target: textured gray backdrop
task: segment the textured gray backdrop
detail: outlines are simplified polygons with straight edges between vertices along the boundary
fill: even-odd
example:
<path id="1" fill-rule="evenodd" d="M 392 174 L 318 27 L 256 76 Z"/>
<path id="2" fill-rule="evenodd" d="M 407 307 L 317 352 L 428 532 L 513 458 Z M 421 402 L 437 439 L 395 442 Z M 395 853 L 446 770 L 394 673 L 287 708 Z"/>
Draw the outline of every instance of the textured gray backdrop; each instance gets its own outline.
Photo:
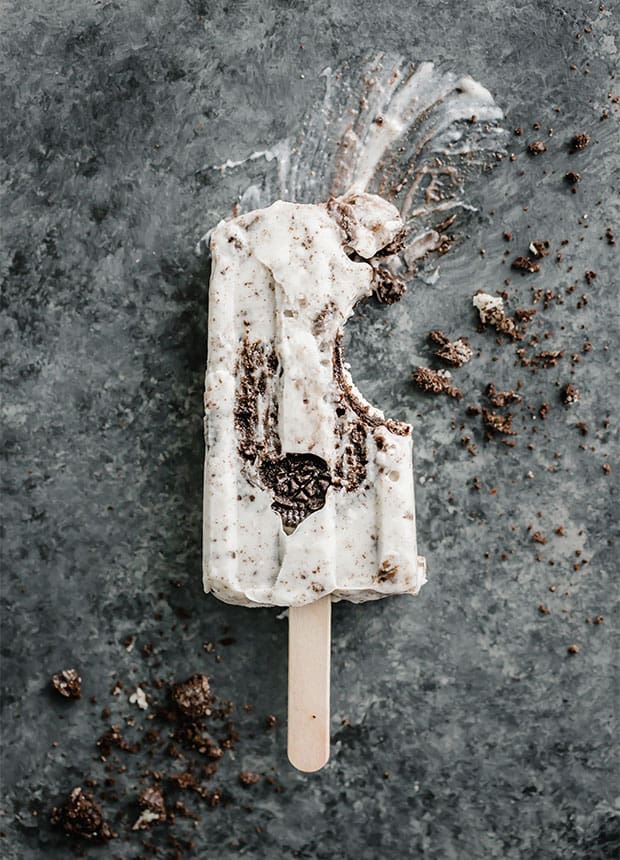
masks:
<path id="1" fill-rule="evenodd" d="M 617 607 L 617 557 L 612 544 L 617 515 L 618 296 L 616 250 L 603 236 L 617 219 L 618 107 L 612 98 L 619 35 L 612 2 L 468 2 L 266 2 L 33 0 L 1 3 L 2 240 L 3 450 L 3 754 L 0 853 L 11 860 L 70 857 L 67 841 L 47 824 L 49 807 L 87 775 L 102 779 L 93 741 L 106 725 L 99 717 L 116 679 L 135 684 L 207 670 L 218 694 L 238 704 L 241 739 L 222 771 L 231 803 L 199 814 L 196 857 L 353 858 L 609 860 L 620 848 L 613 732 L 617 725 L 618 677 L 612 633 Z M 323 96 L 322 69 L 376 48 L 437 61 L 482 80 L 506 111 L 514 162 L 507 161 L 475 188 L 480 214 L 469 219 L 464 242 L 443 259 L 438 283 L 415 282 L 402 303 L 386 310 L 369 303 L 349 326 L 347 353 L 360 389 L 389 414 L 415 423 L 418 538 L 429 565 L 429 581 L 419 596 L 334 609 L 332 759 L 323 773 L 306 777 L 290 770 L 285 757 L 285 623 L 275 611 L 231 608 L 201 594 L 201 393 L 205 355 L 207 262 L 194 254 L 196 239 L 231 207 L 249 180 L 249 166 L 223 177 L 204 169 L 298 133 L 302 115 Z M 477 332 L 470 296 L 480 287 L 494 293 L 510 275 L 514 306 L 530 307 L 531 284 L 563 296 L 540 310 L 532 326 L 544 348 L 566 351 L 556 367 L 535 373 L 516 364 L 514 345 L 498 346 L 494 332 Z M 479 355 L 455 376 L 465 395 L 461 402 L 421 395 L 409 382 L 413 366 L 432 361 L 426 333 L 439 326 L 452 335 L 468 334 Z M 479 419 L 465 414 L 491 380 L 501 388 L 523 383 L 527 408 L 516 407 L 516 447 L 484 441 Z M 504 230 L 513 231 L 512 255 L 525 252 L 530 239 L 549 239 L 553 250 L 538 275 L 513 277 L 504 263 Z M 48 693 L 49 675 L 72 664 L 82 671 L 84 698 L 69 704 Z M 92 850 L 93 856 L 135 858 L 145 852 L 120 822 L 120 840 Z M 245 792 L 235 782 L 241 768 L 276 773 L 282 792 L 262 783 Z M 582 400 L 570 409 L 561 406 L 558 384 L 577 384 Z M 591 132 L 591 146 L 572 156 L 567 142 L 577 131 Z M 218 664 L 202 643 L 231 636 Z M 113 700 L 117 721 L 137 712 L 124 695 Z M 570 168 L 583 175 L 575 195 L 561 177 Z M 536 159 L 524 149 L 539 136 L 549 149 Z M 135 770 L 121 789 L 130 799 L 138 788 Z M 261 729 L 268 712 L 280 718 L 274 733 Z M 534 417 L 545 400 L 551 405 L 546 422 Z M 460 442 L 465 434 L 477 445 L 476 458 Z M 137 638 L 131 654 L 121 644 L 130 634 Z M 270 168 L 253 163 L 252 176 Z M 531 541 L 537 529 L 549 542 Z"/>

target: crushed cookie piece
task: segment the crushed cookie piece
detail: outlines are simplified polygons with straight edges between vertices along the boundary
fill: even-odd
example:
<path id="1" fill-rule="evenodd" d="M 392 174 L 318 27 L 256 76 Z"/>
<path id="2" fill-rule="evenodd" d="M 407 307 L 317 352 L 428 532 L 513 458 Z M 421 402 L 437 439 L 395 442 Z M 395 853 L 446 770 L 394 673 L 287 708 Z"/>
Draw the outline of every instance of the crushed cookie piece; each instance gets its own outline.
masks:
<path id="1" fill-rule="evenodd" d="M 474 489 L 478 490 L 482 490 L 483 486 L 482 483 L 478 477 L 475 477 L 472 482 L 472 485 Z"/>
<path id="2" fill-rule="evenodd" d="M 575 644 L 571 644 L 567 649 L 568 653 L 572 655 L 578 654 L 581 650 L 579 645 Z"/>
<path id="3" fill-rule="evenodd" d="M 611 227 L 607 227 L 605 232 L 605 236 L 608 244 L 612 246 L 616 244 L 616 238 L 614 233 Z"/>
<path id="4" fill-rule="evenodd" d="M 593 622 L 595 625 L 599 625 L 603 623 L 604 621 L 604 617 L 601 613 L 594 618 Z"/>
<path id="5" fill-rule="evenodd" d="M 586 271 L 584 276 L 587 283 L 591 284 L 593 280 L 597 278 L 597 272 L 593 271 Z"/>
<path id="6" fill-rule="evenodd" d="M 80 699 L 82 694 L 81 684 L 82 680 L 76 669 L 66 669 L 52 676 L 51 683 L 53 689 L 64 698 Z"/>
<path id="7" fill-rule="evenodd" d="M 548 541 L 540 531 L 536 531 L 532 536 L 532 542 L 543 545 L 547 544 Z"/>
<path id="8" fill-rule="evenodd" d="M 452 342 L 442 331 L 434 330 L 429 333 L 430 339 L 441 347 L 434 354 L 452 366 L 461 367 L 471 359 L 473 355 L 473 351 L 466 337 L 461 337 Z"/>
<path id="9" fill-rule="evenodd" d="M 68 835 L 96 841 L 108 841 L 115 836 L 109 824 L 104 818 L 100 807 L 91 794 L 85 793 L 81 787 L 75 787 L 59 807 L 54 807 L 51 812 L 51 823 L 61 828 Z"/>
<path id="10" fill-rule="evenodd" d="M 536 140 L 529 144 L 528 145 L 528 150 L 531 155 L 536 156 L 543 153 L 547 151 L 547 147 L 545 145 L 542 140 Z"/>
<path id="11" fill-rule="evenodd" d="M 244 771 L 239 774 L 239 781 L 242 786 L 247 787 L 255 784 L 260 781 L 260 775 L 256 773 L 248 771 Z"/>
<path id="12" fill-rule="evenodd" d="M 400 300 L 407 290 L 407 284 L 383 266 L 373 267 L 373 292 L 380 303 L 390 305 Z"/>
<path id="13" fill-rule="evenodd" d="M 574 186 L 580 182 L 581 178 L 580 174 L 574 171 L 570 171 L 565 174 L 565 180 L 569 183 Z"/>
<path id="14" fill-rule="evenodd" d="M 211 702 L 209 680 L 205 674 L 194 674 L 184 682 L 178 683 L 172 688 L 171 695 L 172 701 L 183 715 L 192 719 L 200 718 L 209 714 Z"/>
<path id="15" fill-rule="evenodd" d="M 562 387 L 560 394 L 562 402 L 566 405 L 574 404 L 580 400 L 580 391 L 575 385 L 568 383 Z"/>
<path id="16" fill-rule="evenodd" d="M 519 256 L 514 259 L 511 265 L 512 268 L 518 270 L 525 272 L 534 273 L 540 271 L 540 264 L 528 257 L 524 256 Z"/>
<path id="17" fill-rule="evenodd" d="M 137 749 L 131 746 L 121 735 L 119 725 L 113 725 L 96 741 L 96 745 L 99 749 L 102 761 L 104 761 L 109 757 L 111 752 L 114 747 L 129 752 L 133 752 Z"/>
<path id="18" fill-rule="evenodd" d="M 514 340 L 521 340 L 522 336 L 518 329 L 514 320 L 506 315 L 504 311 L 503 299 L 499 296 L 494 296 L 480 291 L 473 296 L 473 303 L 477 310 L 482 324 L 491 324 L 500 332 L 508 335 Z"/>
<path id="19" fill-rule="evenodd" d="M 549 368 L 557 365 L 558 362 L 564 355 L 563 351 L 556 350 L 554 351 L 541 351 L 535 358 L 540 365 L 544 368 Z"/>
<path id="20" fill-rule="evenodd" d="M 480 291 L 473 297 L 473 303 L 479 313 L 480 319 L 483 324 L 491 323 L 494 324 L 501 321 L 505 317 L 503 301 L 502 297 L 495 297 Z"/>
<path id="21" fill-rule="evenodd" d="M 512 241 L 513 237 L 513 233 L 510 231 L 504 231 L 502 235 L 505 241 Z"/>
<path id="22" fill-rule="evenodd" d="M 610 465 L 608 463 L 604 463 L 602 467 L 603 472 L 606 474 L 610 474 L 612 470 Z"/>
<path id="23" fill-rule="evenodd" d="M 529 323 L 537 313 L 537 309 L 534 308 L 530 309 L 515 309 L 515 316 L 519 322 Z"/>
<path id="24" fill-rule="evenodd" d="M 491 436 L 496 432 L 502 434 L 512 436 L 516 434 L 512 426 L 512 414 L 510 413 L 506 416 L 502 416 L 497 413 L 493 413 L 487 409 L 483 409 L 482 412 L 484 424 L 489 432 L 488 435 Z"/>
<path id="25" fill-rule="evenodd" d="M 277 719 L 275 715 L 271 714 L 266 717 L 265 722 L 267 728 L 271 730 L 275 728 L 277 724 Z"/>
<path id="26" fill-rule="evenodd" d="M 548 615 L 550 614 L 550 610 L 546 605 L 541 603 L 538 608 L 539 612 L 543 615 Z"/>
<path id="27" fill-rule="evenodd" d="M 413 374 L 413 380 L 417 387 L 426 392 L 437 394 L 443 394 L 460 399 L 463 393 L 457 388 L 450 384 L 452 377 L 449 371 L 445 370 L 436 371 L 430 368 L 418 367 Z"/>
<path id="28" fill-rule="evenodd" d="M 574 135 L 574 136 L 571 142 L 572 148 L 575 151 L 580 151 L 586 148 L 589 144 L 591 139 L 589 133 L 582 132 Z"/>
<path id="29" fill-rule="evenodd" d="M 494 383 L 489 383 L 485 391 L 485 394 L 493 406 L 500 408 L 511 403 L 518 403 L 522 402 L 522 396 L 518 394 L 513 390 L 500 391 L 496 389 Z"/>
<path id="30" fill-rule="evenodd" d="M 293 530 L 314 511 L 320 510 L 325 503 L 325 495 L 332 480 L 329 468 L 324 460 L 311 454 L 287 454 L 277 459 L 266 459 L 259 465 L 259 473 L 264 483 L 271 491 L 273 499 L 272 509 L 279 514 L 285 527 Z M 359 466 L 357 476 L 362 481 L 366 462 L 365 436 L 359 425 L 350 431 L 351 447 L 347 449 L 347 461 L 356 457 Z"/>
<path id="31" fill-rule="evenodd" d="M 530 242 L 528 249 L 531 254 L 535 257 L 540 258 L 548 256 L 550 252 L 550 242 L 547 240 L 534 240 Z"/>
<path id="32" fill-rule="evenodd" d="M 547 402 L 543 402 L 539 409 L 539 415 L 542 420 L 546 420 L 548 414 L 550 410 L 550 404 Z"/>
<path id="33" fill-rule="evenodd" d="M 143 790 L 139 797 L 138 802 L 142 810 L 139 817 L 132 826 L 132 830 L 144 830 L 156 823 L 161 823 L 166 820 L 166 811 L 163 794 L 158 787 L 151 786 Z"/>

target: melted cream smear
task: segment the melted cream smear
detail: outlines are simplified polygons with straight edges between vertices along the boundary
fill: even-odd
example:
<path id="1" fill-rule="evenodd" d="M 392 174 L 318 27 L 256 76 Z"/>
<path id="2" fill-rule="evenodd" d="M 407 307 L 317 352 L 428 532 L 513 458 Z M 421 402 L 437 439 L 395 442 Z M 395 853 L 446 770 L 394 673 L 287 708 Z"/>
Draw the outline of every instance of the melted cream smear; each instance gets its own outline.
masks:
<path id="1" fill-rule="evenodd" d="M 270 166 L 266 173 L 240 193 L 237 214 L 267 205 L 276 199 L 297 202 L 315 202 L 354 191 L 376 193 L 396 206 L 407 230 L 401 275 L 414 275 L 417 262 L 432 253 L 444 254 L 454 242 L 454 221 L 459 211 L 473 209 L 466 193 L 477 176 L 493 168 L 504 155 L 503 142 L 505 133 L 500 124 L 503 114 L 489 91 L 469 76 L 438 69 L 432 62 L 412 63 L 391 55 L 377 54 L 359 65 L 322 71 L 325 89 L 321 105 L 309 113 L 296 140 L 286 139 L 242 159 L 213 166 L 209 169 L 223 173 L 263 159 Z"/>

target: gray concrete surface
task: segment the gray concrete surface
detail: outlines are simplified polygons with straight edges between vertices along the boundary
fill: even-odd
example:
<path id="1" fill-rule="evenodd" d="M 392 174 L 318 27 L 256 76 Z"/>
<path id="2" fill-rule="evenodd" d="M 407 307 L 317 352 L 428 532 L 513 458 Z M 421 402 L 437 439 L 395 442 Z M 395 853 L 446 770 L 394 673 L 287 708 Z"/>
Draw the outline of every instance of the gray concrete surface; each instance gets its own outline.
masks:
<path id="1" fill-rule="evenodd" d="M 2 3 L 2 224 L 3 466 L 3 749 L 0 854 L 8 860 L 72 857 L 67 840 L 47 823 L 50 806 L 87 776 L 104 779 L 94 740 L 107 726 L 100 709 L 110 704 L 114 721 L 141 714 L 111 687 L 208 672 L 218 695 L 236 702 L 241 738 L 217 777 L 230 801 L 211 811 L 197 798 L 185 798 L 201 818 L 174 828 L 196 840 L 186 856 L 224 860 L 232 857 L 463 860 L 612 860 L 620 848 L 617 806 L 618 652 L 612 635 L 617 616 L 617 481 L 618 311 L 617 250 L 604 236 L 618 222 L 618 105 L 610 100 L 618 54 L 617 5 L 586 2 L 393 2 L 386 8 L 371 2 L 102 2 Z M 231 207 L 253 174 L 270 169 L 257 163 L 220 178 L 203 167 L 237 158 L 298 132 L 302 115 L 321 100 L 324 68 L 377 48 L 440 62 L 483 81 L 506 112 L 514 162 L 507 161 L 474 189 L 480 212 L 467 220 L 464 240 L 443 259 L 437 284 L 416 280 L 399 306 L 365 306 L 348 327 L 347 354 L 362 392 L 391 415 L 414 422 L 419 543 L 429 565 L 429 581 L 419 596 L 333 609 L 333 758 L 322 773 L 307 777 L 290 770 L 285 757 L 285 624 L 275 611 L 234 609 L 201 594 L 201 395 L 205 350 L 208 261 L 194 254 L 196 239 Z M 557 366 L 534 373 L 489 331 L 479 333 L 470 297 L 478 289 L 499 290 L 510 276 L 511 307 L 530 307 L 532 285 L 562 296 L 539 310 L 529 330 L 542 338 L 539 348 L 565 351 Z M 422 395 L 409 382 L 414 365 L 433 361 L 426 333 L 434 328 L 469 337 L 478 355 L 454 377 L 465 395 L 460 402 Z M 127 756 L 128 772 L 119 776 L 120 803 L 104 805 L 120 836 L 105 847 L 84 847 L 89 857 L 173 856 L 164 826 L 147 835 L 160 854 L 126 833 L 142 769 Z M 491 381 L 501 389 L 522 383 L 525 406 L 515 407 L 516 446 L 485 440 L 479 417 L 466 414 Z M 535 276 L 509 272 L 503 253 L 524 253 L 531 239 L 549 239 L 552 252 Z M 70 664 L 80 668 L 85 696 L 71 704 L 49 694 L 49 676 Z M 235 779 L 240 769 L 275 773 L 282 792 L 263 782 L 244 792 Z M 582 400 L 569 409 L 560 404 L 559 385 L 576 383 Z M 589 148 L 572 155 L 567 144 L 581 130 L 592 134 Z M 218 664 L 202 645 L 229 636 Z M 524 148 L 540 136 L 548 151 L 533 159 Z M 583 176 L 575 195 L 562 177 L 571 168 Z M 269 712 L 279 717 L 275 732 L 261 728 Z M 475 458 L 460 441 L 465 434 L 478 448 Z M 536 417 L 543 401 L 551 405 L 546 421 Z M 122 644 L 129 634 L 137 639 L 131 654 Z"/>

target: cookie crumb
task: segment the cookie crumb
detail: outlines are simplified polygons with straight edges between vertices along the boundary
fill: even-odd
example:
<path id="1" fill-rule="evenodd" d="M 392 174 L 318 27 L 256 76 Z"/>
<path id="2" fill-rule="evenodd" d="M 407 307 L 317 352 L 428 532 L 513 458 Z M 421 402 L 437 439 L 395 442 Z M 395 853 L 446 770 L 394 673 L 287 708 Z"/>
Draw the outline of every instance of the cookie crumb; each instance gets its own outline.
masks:
<path id="1" fill-rule="evenodd" d="M 149 828 L 152 824 L 161 823 L 166 820 L 166 810 L 163 795 L 159 788 L 152 786 L 143 790 L 139 797 L 138 802 L 142 810 L 141 814 L 132 826 L 132 830 L 144 830 Z"/>
<path id="2" fill-rule="evenodd" d="M 407 290 L 407 286 L 401 279 L 394 275 L 386 268 L 377 266 L 373 268 L 373 277 L 374 287 L 373 292 L 380 303 L 390 305 L 400 300 Z"/>
<path id="3" fill-rule="evenodd" d="M 52 676 L 51 681 L 52 688 L 60 695 L 65 698 L 69 698 L 80 699 L 82 694 L 81 684 L 82 680 L 76 669 L 66 669 Z"/>
<path id="4" fill-rule="evenodd" d="M 575 385 L 568 383 L 562 387 L 560 394 L 563 404 L 568 405 L 574 404 L 580 400 L 580 391 Z"/>
<path id="5" fill-rule="evenodd" d="M 503 300 L 501 296 L 494 296 L 480 291 L 473 296 L 472 301 L 479 314 L 480 321 L 483 325 L 490 324 L 494 326 L 499 332 L 506 334 L 514 340 L 520 340 L 522 337 L 516 325 L 514 320 L 509 317 L 505 314 Z"/>
<path id="6" fill-rule="evenodd" d="M 200 718 L 209 715 L 211 702 L 209 680 L 205 674 L 194 674 L 184 682 L 176 683 L 171 692 L 171 697 L 175 705 L 183 715 L 192 719 Z"/>
<path id="7" fill-rule="evenodd" d="M 535 257 L 540 258 L 548 256 L 550 252 L 550 244 L 548 240 L 534 240 L 530 242 L 528 250 Z"/>
<path id="8" fill-rule="evenodd" d="M 547 151 L 547 147 L 545 145 L 542 140 L 537 140 L 527 145 L 530 153 L 535 156 L 543 153 Z"/>
<path id="9" fill-rule="evenodd" d="M 485 391 L 485 394 L 493 406 L 500 408 L 511 403 L 522 403 L 522 396 L 518 394 L 513 390 L 498 391 L 493 383 L 489 383 Z"/>
<path id="10" fill-rule="evenodd" d="M 487 409 L 483 409 L 482 412 L 484 423 L 488 431 L 488 437 L 493 436 L 495 432 L 505 435 L 513 436 L 517 433 L 513 430 L 512 423 L 512 414 L 510 413 L 506 416 L 502 416 L 497 413 L 492 412 Z"/>
<path id="11" fill-rule="evenodd" d="M 451 385 L 451 381 L 452 377 L 449 371 L 443 370 L 436 371 L 430 368 L 418 367 L 413 374 L 413 381 L 421 391 L 437 394 L 447 394 L 448 396 L 460 399 L 463 393 L 457 388 Z"/>
<path id="12" fill-rule="evenodd" d="M 571 644 L 567 649 L 568 653 L 572 655 L 574 655 L 580 653 L 580 646 L 577 644 Z"/>
<path id="13" fill-rule="evenodd" d="M 257 783 L 260 779 L 260 775 L 254 772 L 248 771 L 244 771 L 239 774 L 239 781 L 242 786 L 248 787 Z"/>
<path id="14" fill-rule="evenodd" d="M 580 151 L 586 148 L 590 143 L 591 138 L 589 133 L 583 132 L 575 134 L 572 140 L 572 147 L 574 151 Z"/>
<path id="15" fill-rule="evenodd" d="M 115 836 L 109 824 L 104 818 L 100 807 L 91 794 L 85 793 L 81 787 L 75 787 L 59 807 L 54 807 L 51 812 L 51 822 L 54 826 L 58 826 L 68 835 L 96 841 L 108 841 Z"/>
<path id="16" fill-rule="evenodd" d="M 511 265 L 513 269 L 519 270 L 524 272 L 535 273 L 540 271 L 540 264 L 526 256 L 519 256 L 514 259 Z"/>
<path id="17" fill-rule="evenodd" d="M 432 341 L 441 347 L 435 351 L 435 355 L 450 365 L 457 367 L 461 367 L 471 359 L 473 355 L 473 351 L 466 337 L 460 337 L 452 342 L 442 331 L 434 330 L 430 332 L 429 336 Z"/>
<path id="18" fill-rule="evenodd" d="M 548 368 L 556 366 L 559 360 L 564 357 L 564 352 L 560 350 L 544 350 L 534 357 L 533 362 L 535 364 L 539 364 L 544 368 Z"/>

